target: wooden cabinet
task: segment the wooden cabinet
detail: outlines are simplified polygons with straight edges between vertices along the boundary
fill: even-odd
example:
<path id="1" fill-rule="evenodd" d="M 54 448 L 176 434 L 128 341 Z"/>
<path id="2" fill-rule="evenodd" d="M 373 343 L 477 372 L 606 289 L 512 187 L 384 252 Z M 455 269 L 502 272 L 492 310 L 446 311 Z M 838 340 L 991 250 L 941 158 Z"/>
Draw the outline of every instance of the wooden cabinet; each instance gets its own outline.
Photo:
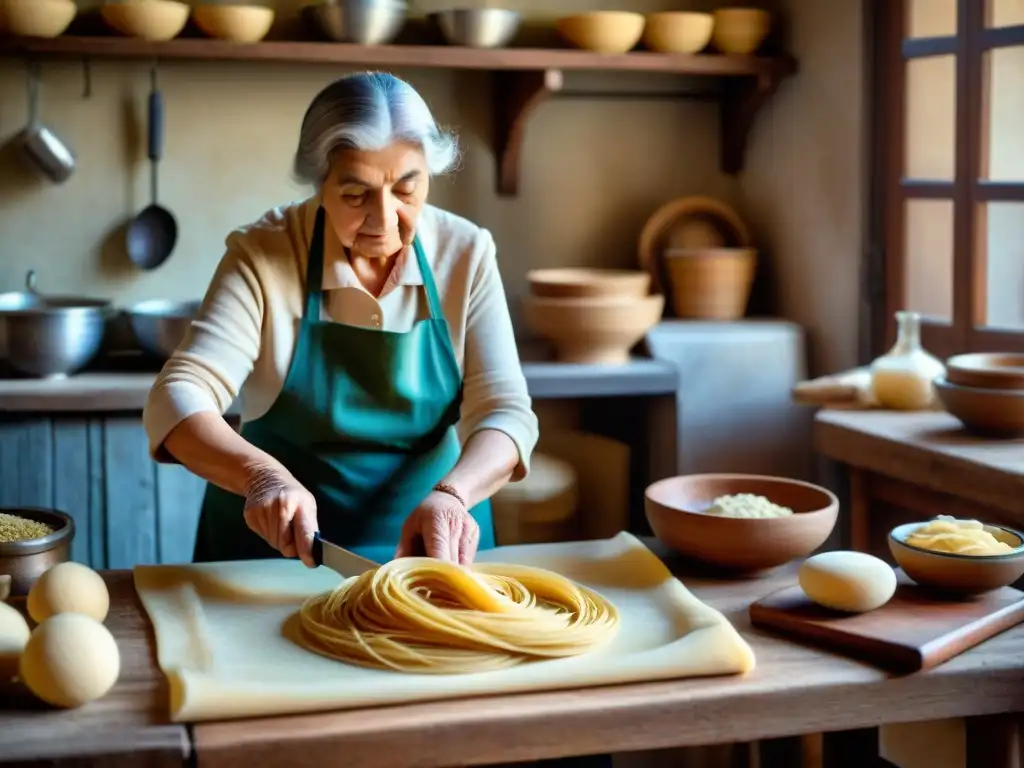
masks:
<path id="1" fill-rule="evenodd" d="M 178 465 L 157 464 L 149 457 L 146 437 L 139 414 L 56 414 L 52 417 L 34 414 L 6 414 L 0 421 L 0 507 L 39 506 L 59 509 L 74 517 L 77 531 L 72 547 L 72 558 L 95 568 L 128 568 L 141 563 L 170 563 L 190 561 L 205 482 Z"/>

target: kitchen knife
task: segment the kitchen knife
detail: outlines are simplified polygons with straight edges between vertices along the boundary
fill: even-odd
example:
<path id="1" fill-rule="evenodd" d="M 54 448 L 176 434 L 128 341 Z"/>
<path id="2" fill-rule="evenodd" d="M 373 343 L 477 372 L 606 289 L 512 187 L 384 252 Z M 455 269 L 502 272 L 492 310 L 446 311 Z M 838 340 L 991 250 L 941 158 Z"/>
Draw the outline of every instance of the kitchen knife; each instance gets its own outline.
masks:
<path id="1" fill-rule="evenodd" d="M 315 532 L 312 547 L 312 557 L 317 566 L 324 565 L 345 577 L 356 576 L 368 570 L 377 568 L 380 564 L 355 554 L 322 538 L 321 533 Z"/>

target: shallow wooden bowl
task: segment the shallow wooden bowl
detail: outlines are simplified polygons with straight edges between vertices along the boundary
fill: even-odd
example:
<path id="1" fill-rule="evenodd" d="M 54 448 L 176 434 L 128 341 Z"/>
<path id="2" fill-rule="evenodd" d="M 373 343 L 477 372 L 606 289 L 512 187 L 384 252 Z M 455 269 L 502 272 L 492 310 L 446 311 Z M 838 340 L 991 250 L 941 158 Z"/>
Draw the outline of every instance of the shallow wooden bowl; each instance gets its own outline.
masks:
<path id="1" fill-rule="evenodd" d="M 716 47 L 721 53 L 737 55 L 747 55 L 755 53 L 767 36 L 770 29 L 770 14 L 764 10 L 752 8 L 724 8 L 714 11 L 714 27 L 712 36 Z"/>
<path id="2" fill-rule="evenodd" d="M 623 364 L 629 361 L 629 352 L 661 318 L 664 307 L 664 297 L 658 294 L 638 298 L 618 297 L 550 298 L 528 295 L 522 298 L 526 324 L 537 334 L 548 339 L 555 347 L 558 360 L 564 362 L 599 364 Z"/>
<path id="3" fill-rule="evenodd" d="M 1017 390 L 1024 390 L 1024 354 L 1010 353 L 974 353 L 954 356 L 949 358 L 946 363 L 946 380 L 952 385 L 992 389 Z"/>
<path id="4" fill-rule="evenodd" d="M 823 488 L 806 482 L 773 476 L 730 474 L 699 474 L 670 477 L 648 486 L 645 492 L 645 513 L 654 533 L 665 544 L 688 557 L 718 567 L 740 571 L 757 571 L 782 565 L 797 558 L 808 556 L 824 543 L 835 527 L 840 503 L 834 494 Z M 733 494 L 756 494 L 793 510 L 793 516 L 761 519 L 734 518 L 703 514 L 716 497 Z"/>
<path id="5" fill-rule="evenodd" d="M 78 8 L 73 0 L 0 0 L 0 33 L 16 36 L 46 38 L 54 38 L 64 33 L 77 14 Z"/>
<path id="6" fill-rule="evenodd" d="M 895 528 L 889 534 L 888 541 L 890 550 L 897 563 L 910 578 L 921 585 L 961 594 L 980 594 L 1013 584 L 1024 575 L 1024 536 L 1015 530 L 1001 526 L 985 525 L 985 529 L 998 539 L 1016 548 L 1011 552 L 1003 555 L 987 556 L 975 556 L 936 552 L 909 545 L 905 540 L 916 529 L 926 523 L 909 523 Z"/>
<path id="7" fill-rule="evenodd" d="M 935 393 L 947 411 L 971 431 L 986 435 L 1006 437 L 1024 436 L 1024 390 L 994 389 L 961 386 L 951 383 L 943 376 L 933 381 Z"/>
<path id="8" fill-rule="evenodd" d="M 640 298 L 646 296 L 649 292 L 651 277 L 649 273 L 639 270 L 592 269 L 582 268 L 563 268 L 531 270 L 526 275 L 533 295 L 541 297 L 556 298 L 589 297 L 629 297 Z"/>
<path id="9" fill-rule="evenodd" d="M 254 43 L 263 39 L 268 33 L 274 21 L 275 13 L 273 8 L 255 5 L 200 5 L 193 8 L 193 17 L 197 25 L 204 33 L 213 38 L 242 43 Z"/>
<path id="10" fill-rule="evenodd" d="M 643 34 L 643 40 L 646 47 L 653 51 L 669 53 L 694 54 L 704 49 L 711 40 L 714 23 L 712 14 L 698 12 L 669 11 L 648 14 Z"/>
<path id="11" fill-rule="evenodd" d="M 125 36 L 136 37 L 150 41 L 165 41 L 175 38 L 184 29 L 190 14 L 190 6 L 176 0 L 128 0 L 122 3 L 105 3 L 100 8 L 101 16 L 108 25 Z"/>
<path id="12" fill-rule="evenodd" d="M 579 48 L 607 54 L 626 53 L 635 47 L 642 37 L 646 20 L 642 14 L 624 11 L 595 11 L 568 16 L 557 19 L 556 26 L 558 33 L 570 43 Z"/>

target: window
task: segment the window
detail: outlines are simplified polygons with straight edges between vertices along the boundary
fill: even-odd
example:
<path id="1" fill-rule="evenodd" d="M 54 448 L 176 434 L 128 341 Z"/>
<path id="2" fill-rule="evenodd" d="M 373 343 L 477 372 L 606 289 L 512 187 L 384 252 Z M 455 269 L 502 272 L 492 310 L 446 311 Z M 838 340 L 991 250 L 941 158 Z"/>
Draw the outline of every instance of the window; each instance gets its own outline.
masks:
<path id="1" fill-rule="evenodd" d="M 1024 350 L 1024 0 L 872 0 L 873 85 L 875 99 L 872 266 L 880 280 L 872 280 L 871 299 L 876 352 L 892 344 L 895 335 L 894 312 L 905 308 L 922 313 L 924 346 L 941 357 L 965 351 Z"/>

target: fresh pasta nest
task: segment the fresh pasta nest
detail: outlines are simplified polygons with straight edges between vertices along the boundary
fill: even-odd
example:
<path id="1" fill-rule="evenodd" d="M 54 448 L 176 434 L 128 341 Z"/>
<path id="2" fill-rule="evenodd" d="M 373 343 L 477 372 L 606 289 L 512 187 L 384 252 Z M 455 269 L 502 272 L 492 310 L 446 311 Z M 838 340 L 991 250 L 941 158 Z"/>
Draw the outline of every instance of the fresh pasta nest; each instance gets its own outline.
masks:
<path id="1" fill-rule="evenodd" d="M 537 659 L 576 656 L 604 646 L 614 638 L 620 625 L 617 609 L 604 597 L 553 572 L 520 565 L 479 564 L 468 567 L 429 558 L 401 558 L 345 580 L 336 590 L 310 598 L 301 607 L 299 617 L 301 643 L 310 651 L 355 665 L 407 672 L 442 674 L 494 671 Z"/>
<path id="2" fill-rule="evenodd" d="M 942 514 L 935 519 L 915 529 L 904 541 L 908 545 L 935 552 L 971 556 L 994 556 L 1008 554 L 1014 550 L 1010 545 L 999 540 L 977 520 L 961 520 Z"/>

